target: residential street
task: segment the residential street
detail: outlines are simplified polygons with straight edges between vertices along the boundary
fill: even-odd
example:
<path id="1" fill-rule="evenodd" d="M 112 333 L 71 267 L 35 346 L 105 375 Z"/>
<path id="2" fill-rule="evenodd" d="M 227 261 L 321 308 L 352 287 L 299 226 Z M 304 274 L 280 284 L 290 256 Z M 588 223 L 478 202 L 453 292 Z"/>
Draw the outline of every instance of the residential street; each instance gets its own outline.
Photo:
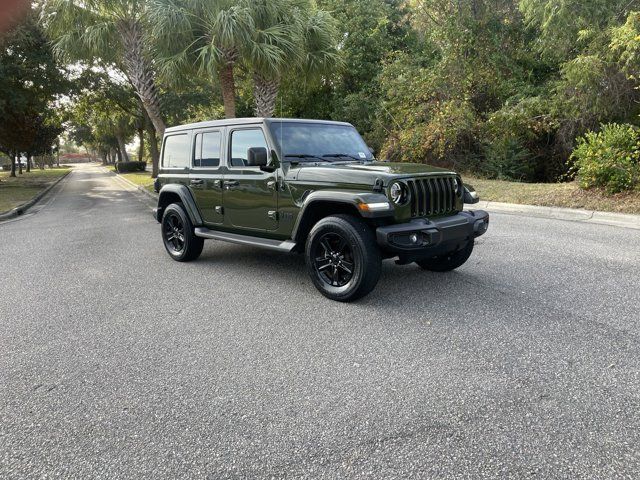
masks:
<path id="1" fill-rule="evenodd" d="M 180 265 L 168 257 L 147 200 L 98 166 L 80 165 L 24 217 L 0 224 L 0 286 L 0 478 L 363 478 L 637 478 L 640 467 L 640 230 L 494 213 L 488 233 L 479 239 L 471 260 L 456 272 L 437 274 L 385 261 L 381 281 L 371 295 L 353 305 L 331 302 L 315 291 L 301 257 L 208 240 L 200 260 Z"/>

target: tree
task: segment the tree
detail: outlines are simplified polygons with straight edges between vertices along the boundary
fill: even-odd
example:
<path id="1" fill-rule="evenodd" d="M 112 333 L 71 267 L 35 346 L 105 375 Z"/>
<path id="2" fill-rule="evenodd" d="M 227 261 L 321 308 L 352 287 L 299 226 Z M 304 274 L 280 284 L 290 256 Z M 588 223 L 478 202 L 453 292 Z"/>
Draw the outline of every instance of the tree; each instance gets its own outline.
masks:
<path id="1" fill-rule="evenodd" d="M 252 74 L 256 116 L 271 117 L 275 109 L 275 105 L 283 75 L 294 75 L 305 83 L 339 66 L 339 57 L 337 48 L 338 34 L 334 20 L 328 12 L 317 10 L 307 1 L 264 1 L 255 2 L 251 11 L 255 26 L 251 40 L 251 44 L 246 53 L 245 64 Z"/>
<path id="2" fill-rule="evenodd" d="M 12 168 L 11 175 L 15 177 L 15 157 L 22 152 L 28 153 L 38 138 L 42 139 L 49 138 L 42 129 L 51 132 L 56 131 L 51 121 L 55 116 L 51 114 L 53 104 L 57 97 L 70 91 L 70 84 L 66 78 L 66 73 L 56 59 L 49 44 L 37 22 L 38 13 L 32 9 L 22 21 L 0 39 L 0 99 L 0 149 L 8 154 L 12 159 Z"/>
<path id="3" fill-rule="evenodd" d="M 149 11 L 154 34 L 159 42 L 159 50 L 158 59 L 163 76 L 176 82 L 190 73 L 203 73 L 218 80 L 222 93 L 225 116 L 230 119 L 236 116 L 236 87 L 234 75 L 234 68 L 240 59 L 242 50 L 250 43 L 251 33 L 254 25 L 250 10 L 251 0 L 232 1 L 228 0 L 221 0 L 214 3 L 204 0 L 156 0 Z"/>
<path id="4" fill-rule="evenodd" d="M 158 136 L 162 137 L 166 126 L 162 115 L 152 56 L 153 42 L 148 21 L 148 12 L 149 2 L 144 0 L 88 0 L 81 2 L 70 0 L 47 0 L 42 19 L 54 41 L 56 51 L 70 61 L 83 61 L 90 65 L 96 62 L 104 66 L 113 65 L 125 74 L 140 99 L 149 118 L 153 125 Z M 158 175 L 158 158 L 153 158 L 153 177 Z"/>
<path id="5" fill-rule="evenodd" d="M 138 126 L 143 124 L 144 119 L 140 114 L 139 104 L 130 87 L 126 84 L 119 84 L 105 74 L 93 72 L 83 79 L 85 86 L 77 97 L 69 114 L 71 124 L 75 133 L 73 138 L 78 143 L 99 153 L 105 161 L 108 152 L 115 149 L 118 161 L 129 161 L 129 157 L 126 151 L 126 145 L 132 138 L 136 132 Z"/>

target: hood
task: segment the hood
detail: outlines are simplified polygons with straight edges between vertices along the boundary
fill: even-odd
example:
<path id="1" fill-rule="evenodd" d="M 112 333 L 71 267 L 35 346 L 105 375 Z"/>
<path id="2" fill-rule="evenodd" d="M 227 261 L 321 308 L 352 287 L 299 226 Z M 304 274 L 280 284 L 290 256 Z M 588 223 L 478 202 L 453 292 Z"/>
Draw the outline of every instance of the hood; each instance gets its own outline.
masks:
<path id="1" fill-rule="evenodd" d="M 445 169 L 422 164 L 377 162 L 337 164 L 306 164 L 302 163 L 292 168 L 291 173 L 295 173 L 296 180 L 331 181 L 339 181 L 353 183 L 371 183 L 370 179 L 383 178 L 385 184 L 390 180 L 400 178 L 434 175 L 455 174 L 455 172 Z"/>

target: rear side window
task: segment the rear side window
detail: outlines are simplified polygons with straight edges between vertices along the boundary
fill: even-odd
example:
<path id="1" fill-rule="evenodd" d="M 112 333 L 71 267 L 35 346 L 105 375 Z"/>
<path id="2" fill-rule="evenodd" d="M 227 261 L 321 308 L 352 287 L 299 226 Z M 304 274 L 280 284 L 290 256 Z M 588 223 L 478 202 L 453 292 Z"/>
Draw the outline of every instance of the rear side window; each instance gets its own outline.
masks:
<path id="1" fill-rule="evenodd" d="M 162 166 L 170 168 L 185 168 L 189 166 L 189 134 L 181 134 L 175 135 L 167 136 L 165 140 Z"/>
<path id="2" fill-rule="evenodd" d="M 218 167 L 220 163 L 221 135 L 219 131 L 197 133 L 196 138 L 194 161 L 194 167 Z"/>

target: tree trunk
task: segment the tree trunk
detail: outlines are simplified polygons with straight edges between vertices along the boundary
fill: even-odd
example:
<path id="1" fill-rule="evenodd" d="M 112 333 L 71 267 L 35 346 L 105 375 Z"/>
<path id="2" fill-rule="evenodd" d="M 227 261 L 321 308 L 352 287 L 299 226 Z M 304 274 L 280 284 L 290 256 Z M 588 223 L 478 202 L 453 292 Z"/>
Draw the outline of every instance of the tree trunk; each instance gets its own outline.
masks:
<path id="1" fill-rule="evenodd" d="M 227 61 L 218 71 L 219 79 L 222 92 L 224 109 L 226 118 L 236 118 L 235 93 L 235 85 L 233 67 L 233 62 Z"/>
<path id="2" fill-rule="evenodd" d="M 119 23 L 118 28 L 124 47 L 123 61 L 127 76 L 140 99 L 158 135 L 162 138 L 166 126 L 161 113 L 159 97 L 151 65 L 144 52 L 144 45 L 142 25 L 136 20 L 124 20 Z"/>
<path id="3" fill-rule="evenodd" d="M 159 171 L 159 162 L 160 154 L 157 142 L 156 133 L 152 125 L 146 123 L 146 127 L 149 138 L 149 146 L 152 162 L 152 178 L 157 178 Z"/>
<path id="4" fill-rule="evenodd" d="M 124 141 L 124 138 L 120 135 L 119 135 L 115 138 L 117 138 L 120 155 L 120 161 L 129 162 L 130 160 L 126 151 L 126 145 Z"/>
<path id="5" fill-rule="evenodd" d="M 18 165 L 19 171 L 17 172 L 21 175 L 23 174 L 21 158 L 21 153 L 18 153 Z"/>
<path id="6" fill-rule="evenodd" d="M 138 161 L 142 163 L 144 156 L 144 129 L 142 128 L 138 128 L 139 144 L 138 157 Z"/>
<path id="7" fill-rule="evenodd" d="M 107 159 L 108 152 L 104 151 L 103 151 L 101 155 L 102 157 L 102 163 L 103 165 L 107 165 L 108 163 L 108 157 Z"/>
<path id="8" fill-rule="evenodd" d="M 279 89 L 280 81 L 278 78 L 272 79 L 266 77 L 254 71 L 253 77 L 254 83 L 254 89 L 255 113 L 257 117 L 272 117 L 275 110 L 276 101 Z"/>
<path id="9" fill-rule="evenodd" d="M 11 158 L 11 171 L 10 176 L 12 177 L 16 177 L 16 154 L 14 153 L 12 153 Z"/>
<path id="10" fill-rule="evenodd" d="M 27 153 L 26 156 L 27 159 L 26 172 L 29 173 L 31 172 L 31 167 L 32 157 L 30 153 Z"/>

